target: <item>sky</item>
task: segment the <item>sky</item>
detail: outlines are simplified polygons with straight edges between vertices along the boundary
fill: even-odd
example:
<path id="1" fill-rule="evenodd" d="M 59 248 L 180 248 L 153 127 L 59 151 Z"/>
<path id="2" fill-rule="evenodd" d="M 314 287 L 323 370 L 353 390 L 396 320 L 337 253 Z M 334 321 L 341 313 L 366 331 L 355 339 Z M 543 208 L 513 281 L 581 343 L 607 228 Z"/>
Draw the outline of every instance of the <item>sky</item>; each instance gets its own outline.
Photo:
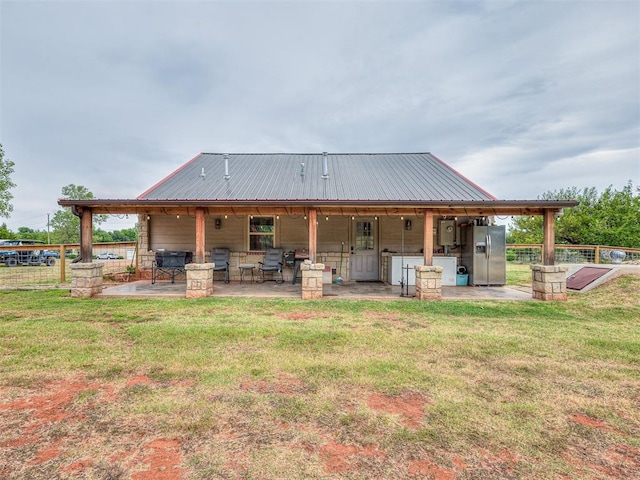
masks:
<path id="1" fill-rule="evenodd" d="M 529 1 L 288 1 L 56 1 L 0 0 L 0 140 L 7 160 L 15 162 L 13 212 L 9 218 L 0 218 L 13 232 L 22 226 L 45 231 L 65 185 L 83 185 L 99 199 L 133 199 L 199 153 L 431 152 L 501 200 L 536 200 L 542 193 L 572 186 L 621 189 L 630 181 L 640 186 L 640 1 L 543 0 Z M 112 217 L 100 227 L 108 231 L 132 227 L 136 219 Z"/>

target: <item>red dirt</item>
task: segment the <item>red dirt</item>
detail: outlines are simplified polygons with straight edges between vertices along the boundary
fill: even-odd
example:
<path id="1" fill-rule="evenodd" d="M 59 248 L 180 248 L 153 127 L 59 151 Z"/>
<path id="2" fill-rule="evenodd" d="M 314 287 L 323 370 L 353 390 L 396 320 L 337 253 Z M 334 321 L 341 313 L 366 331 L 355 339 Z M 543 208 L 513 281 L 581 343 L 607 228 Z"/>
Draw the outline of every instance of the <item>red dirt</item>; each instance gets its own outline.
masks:
<path id="1" fill-rule="evenodd" d="M 40 464 L 57 457 L 60 453 L 59 447 L 62 441 L 63 440 L 57 440 L 53 445 L 49 446 L 37 451 L 35 458 L 29 462 L 29 465 L 36 465 Z"/>
<path id="2" fill-rule="evenodd" d="M 457 474 L 452 470 L 441 467 L 427 460 L 421 460 L 419 461 L 413 461 L 409 466 L 408 473 L 411 475 L 426 475 L 435 480 L 454 480 Z"/>
<path id="3" fill-rule="evenodd" d="M 396 397 L 392 397 L 382 394 L 372 394 L 367 399 L 367 405 L 374 410 L 400 415 L 404 418 L 402 422 L 405 426 L 412 428 L 418 428 L 424 417 L 424 407 L 427 403 L 421 395 L 415 394 L 406 394 Z"/>
<path id="4" fill-rule="evenodd" d="M 374 446 L 361 447 L 354 445 L 346 445 L 331 441 L 319 447 L 319 458 L 324 464 L 324 469 L 325 473 L 341 473 L 352 469 L 356 466 L 358 457 L 376 457 L 385 458 L 386 454 L 378 449 Z"/>
<path id="5" fill-rule="evenodd" d="M 187 470 L 179 466 L 182 460 L 180 444 L 177 440 L 165 439 L 157 439 L 146 445 L 145 450 L 151 450 L 141 463 L 150 465 L 148 469 L 131 475 L 132 480 L 178 480 L 184 478 Z"/>
<path id="6" fill-rule="evenodd" d="M 126 386 L 127 387 L 129 387 L 140 384 L 148 384 L 152 383 L 148 376 L 144 375 L 136 375 L 127 381 Z"/>
<path id="7" fill-rule="evenodd" d="M 571 418 L 572 421 L 579 424 L 618 434 L 623 434 L 623 432 L 608 425 L 604 422 L 581 414 L 574 414 Z"/>

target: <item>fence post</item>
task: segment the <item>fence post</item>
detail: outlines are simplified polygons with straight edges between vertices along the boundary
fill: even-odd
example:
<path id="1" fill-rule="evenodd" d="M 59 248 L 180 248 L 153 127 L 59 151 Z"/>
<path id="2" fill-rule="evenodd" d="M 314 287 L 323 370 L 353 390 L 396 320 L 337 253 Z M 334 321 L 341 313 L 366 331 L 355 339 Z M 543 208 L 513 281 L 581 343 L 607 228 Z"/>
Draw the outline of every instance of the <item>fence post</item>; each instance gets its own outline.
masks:
<path id="1" fill-rule="evenodd" d="M 66 283 L 66 270 L 65 272 L 66 267 L 65 262 L 66 264 L 66 257 L 65 255 L 66 251 L 65 247 L 62 243 L 59 248 L 60 256 L 60 283 L 62 284 Z"/>
<path id="2" fill-rule="evenodd" d="M 600 262 L 600 246 L 596 246 L 595 249 L 595 255 L 594 262 L 595 264 L 599 264 Z"/>

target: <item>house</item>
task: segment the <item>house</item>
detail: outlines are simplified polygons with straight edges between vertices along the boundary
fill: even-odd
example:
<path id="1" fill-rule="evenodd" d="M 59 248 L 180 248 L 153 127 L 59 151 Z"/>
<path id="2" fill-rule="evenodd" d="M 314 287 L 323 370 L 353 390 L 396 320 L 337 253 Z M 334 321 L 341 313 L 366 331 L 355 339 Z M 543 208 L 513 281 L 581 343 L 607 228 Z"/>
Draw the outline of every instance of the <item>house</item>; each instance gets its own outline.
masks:
<path id="1" fill-rule="evenodd" d="M 312 262 L 326 264 L 337 275 L 350 280 L 389 280 L 394 255 L 419 257 L 424 265 L 431 265 L 441 256 L 460 258 L 464 225 L 488 225 L 494 216 L 527 215 L 544 215 L 544 264 L 554 265 L 554 221 L 564 208 L 576 205 L 575 201 L 525 200 L 499 200 L 430 153 L 403 153 L 339 154 L 327 152 L 311 154 L 245 154 L 201 153 L 132 200 L 58 200 L 60 205 L 70 207 L 81 219 L 83 260 L 90 263 L 92 214 L 139 214 L 139 265 L 143 270 L 149 268 L 155 252 L 162 249 L 192 251 L 195 263 L 206 263 L 213 247 L 226 247 L 232 251 L 232 266 L 260 261 L 267 247 L 277 246 L 292 252 L 304 252 Z M 232 279 L 239 277 L 239 270 L 232 269 Z"/>

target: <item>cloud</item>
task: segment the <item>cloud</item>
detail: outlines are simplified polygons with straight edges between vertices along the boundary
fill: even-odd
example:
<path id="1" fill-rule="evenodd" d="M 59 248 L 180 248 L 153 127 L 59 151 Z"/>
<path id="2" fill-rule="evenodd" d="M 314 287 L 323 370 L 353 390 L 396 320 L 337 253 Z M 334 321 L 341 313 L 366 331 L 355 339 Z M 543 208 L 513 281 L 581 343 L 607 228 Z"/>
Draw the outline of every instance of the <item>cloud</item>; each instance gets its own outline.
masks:
<path id="1" fill-rule="evenodd" d="M 98 198 L 133 198 L 201 151 L 256 152 L 368 152 L 430 151 L 500 198 L 533 199 L 547 190 L 569 186 L 621 187 L 630 179 L 640 184 L 640 34 L 637 25 L 640 7 L 636 2 L 178 2 L 1 2 L 0 137 L 8 157 L 16 163 L 14 213 L 7 225 L 42 227 L 46 213 L 55 211 L 62 186 L 72 183 L 84 185 Z"/>

